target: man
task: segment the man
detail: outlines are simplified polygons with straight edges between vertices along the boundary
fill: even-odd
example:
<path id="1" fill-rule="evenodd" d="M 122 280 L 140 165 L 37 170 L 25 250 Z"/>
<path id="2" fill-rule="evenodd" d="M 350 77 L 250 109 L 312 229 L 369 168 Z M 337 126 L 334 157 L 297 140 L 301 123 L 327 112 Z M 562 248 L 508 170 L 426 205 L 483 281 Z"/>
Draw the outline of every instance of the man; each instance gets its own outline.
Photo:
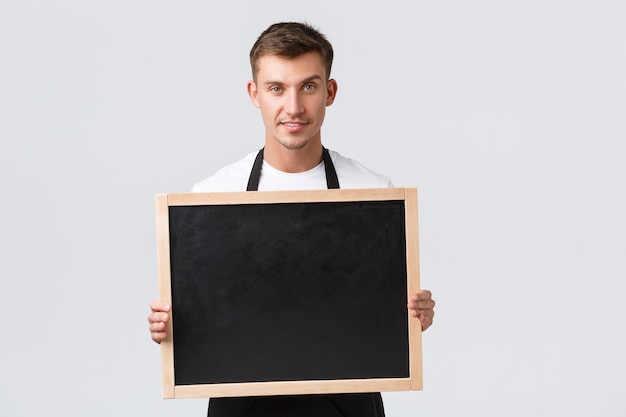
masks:
<path id="1" fill-rule="evenodd" d="M 260 35 L 250 53 L 253 78 L 247 85 L 247 91 L 254 106 L 260 109 L 265 127 L 265 143 L 262 151 L 252 153 L 242 160 L 224 167 L 213 176 L 195 184 L 193 192 L 317 189 L 334 188 L 380 188 L 393 186 L 389 179 L 373 172 L 358 163 L 322 146 L 320 130 L 324 119 L 326 108 L 334 102 L 338 85 L 330 76 L 334 50 L 323 34 L 307 24 L 295 23 L 279 23 L 271 26 Z M 211 399 L 209 406 L 209 417 L 295 416 L 331 416 L 375 417 L 385 416 L 380 393 L 361 394 L 312 395 Z M 432 324 L 435 304 L 429 291 L 423 290 L 410 296 L 407 306 L 411 316 L 420 321 L 424 331 Z M 148 319 L 152 339 L 158 344 L 167 337 L 165 326 L 169 318 L 170 306 L 160 301 L 153 301 Z"/>

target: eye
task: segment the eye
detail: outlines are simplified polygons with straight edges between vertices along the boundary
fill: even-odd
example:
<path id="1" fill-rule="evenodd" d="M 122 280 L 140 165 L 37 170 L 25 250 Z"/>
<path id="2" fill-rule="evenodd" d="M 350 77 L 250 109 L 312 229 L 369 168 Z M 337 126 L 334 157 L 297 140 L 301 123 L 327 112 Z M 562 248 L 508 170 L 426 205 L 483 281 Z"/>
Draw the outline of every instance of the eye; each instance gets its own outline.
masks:
<path id="1" fill-rule="evenodd" d="M 270 88 L 270 91 L 277 94 L 281 92 L 282 92 L 282 88 L 278 86 L 274 86 Z"/>
<path id="2" fill-rule="evenodd" d="M 303 89 L 306 91 L 312 91 L 317 87 L 313 84 L 307 84 L 305 85 L 304 85 Z"/>

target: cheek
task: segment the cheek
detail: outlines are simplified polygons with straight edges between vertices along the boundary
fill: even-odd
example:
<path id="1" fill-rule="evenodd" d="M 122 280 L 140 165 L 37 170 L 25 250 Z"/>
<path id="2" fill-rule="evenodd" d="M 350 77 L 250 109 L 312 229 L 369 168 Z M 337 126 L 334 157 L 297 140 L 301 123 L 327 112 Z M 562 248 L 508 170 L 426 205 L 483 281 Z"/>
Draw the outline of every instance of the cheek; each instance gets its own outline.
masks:
<path id="1" fill-rule="evenodd" d="M 316 103 L 316 113 L 319 114 L 323 115 L 325 114 L 326 108 L 329 104 L 328 104 L 326 99 L 323 99 Z"/>
<path id="2" fill-rule="evenodd" d="M 280 114 L 279 108 L 275 106 L 269 106 L 265 103 L 259 107 L 261 114 L 261 116 L 265 124 L 274 124 L 274 121 L 279 118 Z"/>
<path id="3" fill-rule="evenodd" d="M 274 99 L 274 100 L 266 98 L 259 100 L 259 107 L 264 114 L 271 114 L 275 113 L 280 110 L 281 107 L 279 102 L 278 101 Z"/>

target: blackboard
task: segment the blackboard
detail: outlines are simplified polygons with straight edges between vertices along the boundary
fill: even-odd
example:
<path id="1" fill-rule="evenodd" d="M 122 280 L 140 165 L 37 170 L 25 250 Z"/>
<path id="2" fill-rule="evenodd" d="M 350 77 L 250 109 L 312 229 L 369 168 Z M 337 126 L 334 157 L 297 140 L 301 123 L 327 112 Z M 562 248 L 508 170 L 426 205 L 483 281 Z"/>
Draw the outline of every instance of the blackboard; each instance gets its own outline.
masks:
<path id="1" fill-rule="evenodd" d="M 418 289 L 416 189 L 391 189 L 175 194 L 157 196 L 160 297 L 172 304 L 170 338 L 162 343 L 163 388 L 165 398 L 238 396 L 421 389 L 421 341 L 406 308 L 409 293 Z"/>

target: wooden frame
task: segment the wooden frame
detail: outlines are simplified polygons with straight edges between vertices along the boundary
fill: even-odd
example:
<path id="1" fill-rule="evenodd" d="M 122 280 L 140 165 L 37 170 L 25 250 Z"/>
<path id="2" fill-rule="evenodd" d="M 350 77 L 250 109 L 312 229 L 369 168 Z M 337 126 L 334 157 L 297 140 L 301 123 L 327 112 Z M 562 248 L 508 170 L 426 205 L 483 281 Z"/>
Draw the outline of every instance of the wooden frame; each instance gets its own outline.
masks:
<path id="1" fill-rule="evenodd" d="M 405 240 L 403 244 L 406 258 L 406 295 L 416 293 L 419 288 L 419 266 L 417 192 L 416 188 L 390 188 L 386 189 L 368 189 L 299 191 L 208 193 L 162 194 L 156 196 L 158 282 L 160 299 L 172 305 L 172 314 L 167 325 L 168 336 L 161 344 L 162 386 L 163 398 L 186 398 L 309 394 L 422 390 L 422 365 L 421 326 L 419 320 L 411 318 L 407 310 L 405 322 L 408 346 L 407 375 L 400 377 L 379 377 L 375 375 L 362 378 L 343 377 L 327 379 L 268 380 L 232 382 L 188 383 L 183 384 L 177 383 L 174 354 L 176 338 L 174 331 L 179 306 L 172 300 L 172 282 L 173 260 L 170 224 L 171 208 L 182 207 L 236 206 L 278 204 L 356 203 L 385 202 L 401 202 L 404 209 Z"/>

